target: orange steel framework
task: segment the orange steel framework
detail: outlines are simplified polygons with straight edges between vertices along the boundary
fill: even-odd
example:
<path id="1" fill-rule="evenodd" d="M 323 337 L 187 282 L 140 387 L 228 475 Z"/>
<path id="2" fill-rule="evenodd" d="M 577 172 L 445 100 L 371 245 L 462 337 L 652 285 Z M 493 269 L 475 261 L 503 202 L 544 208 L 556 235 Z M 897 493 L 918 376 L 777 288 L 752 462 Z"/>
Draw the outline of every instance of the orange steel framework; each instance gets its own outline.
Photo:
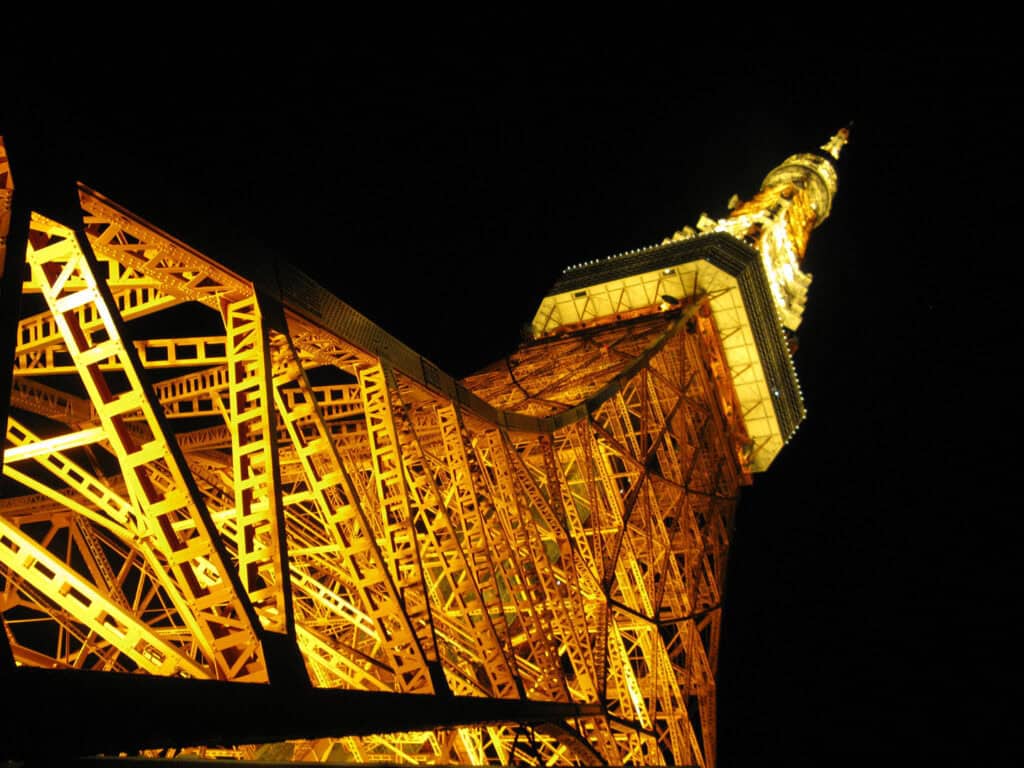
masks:
<path id="1" fill-rule="evenodd" d="M 170 691 L 274 693 L 297 707 L 313 702 L 393 702 L 392 719 L 333 716 L 316 725 L 205 731 L 193 724 L 149 736 L 115 732 L 95 750 L 290 760 L 486 764 L 715 764 L 715 688 L 724 572 L 738 489 L 769 464 L 804 416 L 785 329 L 798 326 L 809 279 L 800 266 L 810 231 L 828 216 L 837 181 L 833 163 L 847 137 L 842 130 L 817 153 L 794 155 L 769 174 L 759 193 L 717 222 L 706 217 L 655 246 L 568 268 L 537 310 L 530 341 L 494 365 L 459 383 L 286 264 L 244 276 L 185 245 L 85 186 L 78 187 L 84 221 L 73 227 L 32 212 L 6 258 L 5 306 L 21 307 L 5 328 L 4 353 L 12 364 L 0 504 L 0 686 L 46 669 L 63 671 L 55 690 L 72 690 L 76 680 L 105 680 L 126 694 L 158 675 Z M 9 234 L 13 183 L 0 142 L 0 234 Z M 18 742 L 10 722 L 0 741 Z"/>

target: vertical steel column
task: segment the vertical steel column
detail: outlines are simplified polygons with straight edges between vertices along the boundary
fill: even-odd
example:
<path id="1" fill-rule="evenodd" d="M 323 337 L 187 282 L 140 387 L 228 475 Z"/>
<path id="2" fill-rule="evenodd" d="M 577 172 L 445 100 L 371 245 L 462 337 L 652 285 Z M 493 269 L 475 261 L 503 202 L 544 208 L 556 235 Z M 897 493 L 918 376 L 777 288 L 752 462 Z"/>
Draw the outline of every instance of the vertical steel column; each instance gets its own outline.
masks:
<path id="1" fill-rule="evenodd" d="M 229 303 L 224 311 L 228 368 L 229 429 L 232 441 L 233 484 L 235 499 L 235 540 L 240 578 L 265 629 L 295 637 L 288 572 L 287 543 L 284 531 L 280 481 L 267 333 L 256 295 Z"/>

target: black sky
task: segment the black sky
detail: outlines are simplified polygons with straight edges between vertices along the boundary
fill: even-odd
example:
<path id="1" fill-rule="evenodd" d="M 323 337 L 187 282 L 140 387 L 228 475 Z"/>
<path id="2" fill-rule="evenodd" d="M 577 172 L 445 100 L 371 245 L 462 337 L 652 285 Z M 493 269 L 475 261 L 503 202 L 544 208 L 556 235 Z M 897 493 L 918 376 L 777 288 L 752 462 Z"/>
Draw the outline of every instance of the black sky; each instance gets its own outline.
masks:
<path id="1" fill-rule="evenodd" d="M 72 213 L 74 180 L 81 180 L 214 258 L 237 264 L 270 255 L 291 262 L 450 373 L 462 376 L 511 350 L 547 288 L 566 265 L 653 243 L 706 212 L 720 217 L 732 192 L 750 197 L 767 171 L 791 153 L 814 149 L 841 125 L 855 121 L 831 218 L 813 235 L 805 267 L 814 275 L 796 361 L 809 418 L 769 472 L 758 477 L 741 504 L 728 584 L 719 691 L 722 766 L 843 762 L 889 764 L 897 754 L 922 763 L 1015 754 L 1003 702 L 1012 698 L 1009 629 L 1019 602 L 1019 578 L 1012 567 L 1019 534 L 1010 443 L 1019 422 L 1008 380 L 1020 322 L 1011 287 L 1022 277 L 1009 202 L 1014 131 L 1005 102 L 1014 76 L 1009 56 L 990 50 L 925 51 L 849 50 L 814 59 L 695 50 L 626 55 L 571 49 L 556 56 L 515 53 L 401 57 L 380 52 L 298 58 L 243 67 L 217 57 L 186 73 L 169 69 L 128 87 L 99 76 L 126 63 L 105 61 L 89 73 L 0 96 L 0 125 L 12 162 L 18 202 L 63 219 Z"/>

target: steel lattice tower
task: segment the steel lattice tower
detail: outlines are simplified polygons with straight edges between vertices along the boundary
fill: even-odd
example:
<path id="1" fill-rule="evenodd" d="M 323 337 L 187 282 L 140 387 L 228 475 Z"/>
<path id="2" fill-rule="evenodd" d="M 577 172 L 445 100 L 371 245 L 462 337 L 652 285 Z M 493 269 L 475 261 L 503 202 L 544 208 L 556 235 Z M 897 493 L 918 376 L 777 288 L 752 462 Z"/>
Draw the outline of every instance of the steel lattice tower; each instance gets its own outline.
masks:
<path id="1" fill-rule="evenodd" d="M 202 753 L 268 759 L 527 764 L 715 764 L 715 686 L 724 570 L 739 488 L 769 465 L 805 415 L 786 335 L 799 324 L 809 279 L 800 266 L 810 231 L 827 217 L 838 182 L 832 161 L 847 138 L 843 130 L 816 154 L 794 155 L 768 174 L 760 192 L 719 221 L 704 218 L 658 245 L 569 268 L 543 300 L 532 323 L 532 338 L 498 364 L 458 382 L 294 269 L 239 274 L 178 241 L 93 190 L 79 186 L 83 223 L 72 226 L 34 214 L 14 221 L 6 257 L 4 353 L 12 366 L 0 506 L 0 681 L 10 695 L 73 697 L 95 685 L 128 698 L 145 689 L 148 727 L 102 729 L 80 713 L 75 732 L 82 752 Z M 24 718 L 6 721 L 2 739 L 8 757 L 50 753 Z M 218 701 L 222 724 L 165 707 L 162 701 Z M 8 234 L 13 186 L 0 143 L 0 228 Z M 241 716 L 240 692 L 263 713 Z"/>

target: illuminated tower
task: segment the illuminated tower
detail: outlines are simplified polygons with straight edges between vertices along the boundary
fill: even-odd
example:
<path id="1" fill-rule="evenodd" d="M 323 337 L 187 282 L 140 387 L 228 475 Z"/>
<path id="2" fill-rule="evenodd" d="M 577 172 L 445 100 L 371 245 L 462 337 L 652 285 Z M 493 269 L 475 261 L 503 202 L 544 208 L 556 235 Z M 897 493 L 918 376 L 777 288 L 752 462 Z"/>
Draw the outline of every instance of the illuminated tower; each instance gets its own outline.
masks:
<path id="1" fill-rule="evenodd" d="M 8 690 L 69 690 L 91 670 L 123 696 L 158 681 L 168 696 L 224 697 L 219 723 L 174 709 L 174 729 L 159 726 L 172 713 L 155 700 L 131 727 L 70 717 L 85 751 L 191 751 L 273 759 L 487 763 L 714 764 L 715 683 L 726 556 L 739 488 L 769 465 L 805 415 L 785 331 L 798 326 L 810 278 L 800 268 L 809 233 L 827 217 L 837 187 L 833 159 L 847 138 L 843 130 L 817 154 L 794 155 L 768 174 L 760 192 L 717 222 L 707 218 L 654 246 L 569 267 L 539 305 L 530 340 L 506 358 L 459 383 L 294 269 L 243 275 L 204 256 L 90 189 L 79 186 L 85 224 L 77 229 L 33 213 L 27 237 L 21 319 L 13 339 L 13 373 L 4 456 L 5 496 L 0 502 L 0 579 Z M 0 737 L 11 756 L 45 753 L 26 714 Z M 372 709 L 386 700 L 388 718 L 323 717 L 332 705 Z M 239 691 L 269 703 L 238 716 Z"/>

